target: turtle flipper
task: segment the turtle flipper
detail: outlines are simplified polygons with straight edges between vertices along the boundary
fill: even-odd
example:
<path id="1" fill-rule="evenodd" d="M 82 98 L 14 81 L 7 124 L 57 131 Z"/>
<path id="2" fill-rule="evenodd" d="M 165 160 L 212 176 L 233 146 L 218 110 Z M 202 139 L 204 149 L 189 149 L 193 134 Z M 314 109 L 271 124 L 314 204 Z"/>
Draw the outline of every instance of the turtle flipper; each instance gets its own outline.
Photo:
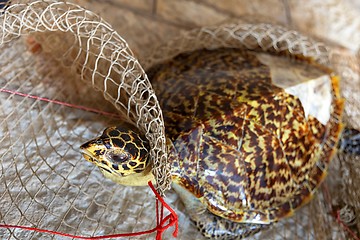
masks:
<path id="1" fill-rule="evenodd" d="M 246 237 L 254 234 L 266 228 L 271 225 L 264 224 L 237 223 L 212 214 L 211 212 L 207 210 L 205 205 L 201 203 L 199 199 L 197 198 L 191 193 L 182 187 L 174 183 L 173 184 L 173 188 L 177 193 L 180 197 L 185 206 L 187 212 L 190 218 L 195 224 L 196 226 L 203 235 L 208 238 L 215 239 L 229 240 L 232 239 L 242 239 Z"/>
<path id="2" fill-rule="evenodd" d="M 360 131 L 355 129 L 347 128 L 345 128 L 342 133 L 339 143 L 339 150 L 344 152 L 345 153 L 349 154 L 360 155 Z"/>
<path id="3" fill-rule="evenodd" d="M 236 239 L 242 239 L 246 237 L 250 236 L 270 226 L 269 224 L 261 224 L 239 223 L 233 222 L 215 215 L 210 212 L 206 210 L 203 214 L 199 214 L 192 218 L 192 219 L 199 230 L 205 237 L 213 239 L 221 239 L 225 240 Z"/>

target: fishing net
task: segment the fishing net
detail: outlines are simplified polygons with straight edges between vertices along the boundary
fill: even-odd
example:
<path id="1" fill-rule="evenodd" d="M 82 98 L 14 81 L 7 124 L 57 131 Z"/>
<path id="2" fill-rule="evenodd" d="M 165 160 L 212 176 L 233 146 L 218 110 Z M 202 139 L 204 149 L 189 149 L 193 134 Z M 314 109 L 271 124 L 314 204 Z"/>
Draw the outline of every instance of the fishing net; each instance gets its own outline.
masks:
<path id="1" fill-rule="evenodd" d="M 165 144 L 165 132 L 161 109 L 145 73 L 146 69 L 181 52 L 202 48 L 236 47 L 287 55 L 302 55 L 311 57 L 320 63 L 333 67 L 343 77 L 343 94 L 347 99 L 345 118 L 347 124 L 359 128 L 360 100 L 357 94 L 360 90 L 358 60 L 345 52 L 333 49 L 293 31 L 269 24 L 230 23 L 215 27 L 207 27 L 185 32 L 173 40 L 154 48 L 153 52 L 139 63 L 124 39 L 108 24 L 96 14 L 71 3 L 44 0 L 13 4 L 2 11 L 0 19 L 0 102 L 0 224 L 29 226 L 85 236 L 94 236 L 118 233 L 137 232 L 152 228 L 158 224 L 154 216 L 155 202 L 151 191 L 145 187 L 132 188 L 115 185 L 103 177 L 96 167 L 82 159 L 78 149 L 81 143 L 98 135 L 106 127 L 125 121 L 134 124 L 145 134 L 151 145 L 151 155 L 157 190 L 162 196 L 169 187 L 170 179 Z M 349 236 L 347 228 L 356 233 L 360 221 L 355 220 L 360 208 L 358 186 L 360 182 L 356 168 L 359 159 L 342 155 L 334 161 L 330 173 L 331 177 L 312 202 L 292 217 L 281 221 L 269 230 L 256 235 L 260 239 L 343 239 Z M 201 235 L 192 226 L 176 196 L 170 192 L 167 199 L 178 211 L 180 224 L 179 239 L 202 239 Z M 0 236 L 4 239 L 56 239 L 55 235 L 11 228 L 0 228 Z M 171 233 L 165 232 L 164 239 L 172 239 Z"/>

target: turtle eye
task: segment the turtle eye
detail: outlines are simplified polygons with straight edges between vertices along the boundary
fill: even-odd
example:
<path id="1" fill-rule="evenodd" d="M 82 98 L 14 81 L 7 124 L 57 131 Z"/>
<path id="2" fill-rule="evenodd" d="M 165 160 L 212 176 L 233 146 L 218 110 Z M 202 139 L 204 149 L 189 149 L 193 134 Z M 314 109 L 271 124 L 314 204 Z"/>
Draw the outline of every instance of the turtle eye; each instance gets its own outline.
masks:
<path id="1" fill-rule="evenodd" d="M 127 161 L 129 158 L 130 157 L 129 154 L 123 152 L 121 153 L 117 153 L 119 154 L 114 153 L 110 153 L 109 156 L 112 162 L 117 163 L 121 163 Z"/>

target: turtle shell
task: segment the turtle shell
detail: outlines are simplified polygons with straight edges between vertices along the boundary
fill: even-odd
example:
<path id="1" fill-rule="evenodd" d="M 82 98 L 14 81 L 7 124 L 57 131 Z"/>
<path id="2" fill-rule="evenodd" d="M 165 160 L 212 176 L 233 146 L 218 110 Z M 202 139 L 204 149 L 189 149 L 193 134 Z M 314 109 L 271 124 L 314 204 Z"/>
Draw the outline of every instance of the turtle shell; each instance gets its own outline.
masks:
<path id="1" fill-rule="evenodd" d="M 292 214 L 294 210 L 310 200 L 316 189 L 325 177 L 327 168 L 335 150 L 342 126 L 340 122 L 344 101 L 339 97 L 338 78 L 325 68 L 305 60 L 299 60 L 236 49 L 199 50 L 179 55 L 173 59 L 150 70 L 149 75 L 163 111 L 167 136 L 169 140 L 169 157 L 172 164 L 173 180 L 194 194 L 212 213 L 235 222 L 258 223 L 270 223 Z"/>

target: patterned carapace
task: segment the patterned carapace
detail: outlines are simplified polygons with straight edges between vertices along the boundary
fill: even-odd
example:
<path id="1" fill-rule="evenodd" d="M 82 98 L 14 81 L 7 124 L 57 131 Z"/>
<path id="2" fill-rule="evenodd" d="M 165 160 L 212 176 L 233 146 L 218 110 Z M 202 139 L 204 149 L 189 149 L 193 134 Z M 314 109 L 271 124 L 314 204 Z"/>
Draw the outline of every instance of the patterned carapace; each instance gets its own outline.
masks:
<path id="1" fill-rule="evenodd" d="M 235 49 L 218 49 L 214 50 L 200 50 L 180 55 L 169 61 L 151 69 L 148 74 L 163 111 L 173 180 L 176 186 L 180 186 L 207 210 L 214 214 L 206 219 L 217 223 L 205 226 L 202 220 L 197 225 L 209 236 L 222 236 L 229 230 L 231 236 L 242 237 L 263 228 L 259 225 L 271 223 L 292 214 L 294 210 L 309 201 L 326 174 L 327 167 L 335 151 L 342 127 L 341 120 L 343 108 L 343 100 L 339 95 L 338 78 L 328 70 L 304 60 L 287 59 L 277 56 L 268 57 L 254 52 Z M 151 164 L 147 162 L 148 144 L 133 131 L 126 128 L 108 128 L 101 137 L 86 143 L 82 147 L 85 158 L 99 166 L 104 174 L 116 182 L 124 183 L 121 179 L 126 175 L 139 174 L 150 169 Z M 305 99 L 315 94 L 324 94 L 323 100 L 319 102 Z M 135 186 L 138 179 L 133 178 L 125 183 Z M 132 146 L 128 152 L 122 146 Z M 193 214 L 192 219 L 196 218 L 202 214 Z M 217 231 L 218 226 L 223 226 L 221 231 Z M 143 174 L 139 177 L 148 180 Z M 295 82 L 298 76 L 301 82 Z M 323 116 L 318 116 L 319 111 Z"/>
<path id="2" fill-rule="evenodd" d="M 327 75 L 334 91 L 331 108 L 331 117 L 326 125 L 322 125 L 317 119 L 310 115 L 306 117 L 300 99 L 289 94 L 284 89 L 274 85 L 271 76 L 271 68 L 259 60 L 255 53 L 232 49 L 218 49 L 216 50 L 203 50 L 181 55 L 166 63 L 153 69 L 149 75 L 163 110 L 167 136 L 171 139 L 170 158 L 173 163 L 174 180 L 192 192 L 215 214 L 236 222 L 261 223 L 270 223 L 290 214 L 297 208 L 308 201 L 325 176 L 327 167 L 332 156 L 341 131 L 340 120 L 344 101 L 339 97 L 337 77 L 331 77 L 325 70 L 322 75 Z M 304 64 L 310 69 L 316 67 L 310 64 Z"/>

